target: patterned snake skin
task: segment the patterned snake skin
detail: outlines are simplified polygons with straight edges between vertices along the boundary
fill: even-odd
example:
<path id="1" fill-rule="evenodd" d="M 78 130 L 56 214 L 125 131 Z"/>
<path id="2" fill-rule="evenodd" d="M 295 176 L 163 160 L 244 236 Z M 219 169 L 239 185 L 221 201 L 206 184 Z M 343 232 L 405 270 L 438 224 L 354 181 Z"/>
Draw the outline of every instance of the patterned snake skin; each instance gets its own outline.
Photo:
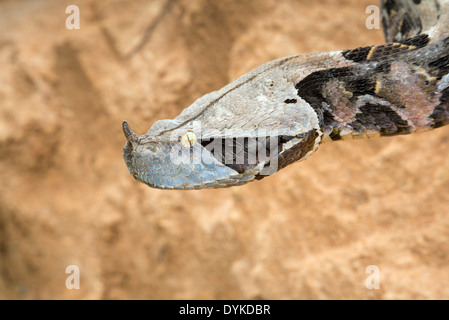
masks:
<path id="1" fill-rule="evenodd" d="M 191 189 L 229 187 L 264 178 L 295 162 L 308 158 L 322 142 L 406 134 L 437 128 L 449 123 L 449 0 L 382 0 L 381 5 L 383 26 L 387 44 L 340 51 L 286 57 L 266 63 L 219 90 L 201 97 L 174 119 L 157 121 L 145 135 L 134 134 L 125 120 L 123 128 L 127 141 L 123 149 L 123 156 L 130 173 L 134 178 L 152 187 L 166 189 Z"/>

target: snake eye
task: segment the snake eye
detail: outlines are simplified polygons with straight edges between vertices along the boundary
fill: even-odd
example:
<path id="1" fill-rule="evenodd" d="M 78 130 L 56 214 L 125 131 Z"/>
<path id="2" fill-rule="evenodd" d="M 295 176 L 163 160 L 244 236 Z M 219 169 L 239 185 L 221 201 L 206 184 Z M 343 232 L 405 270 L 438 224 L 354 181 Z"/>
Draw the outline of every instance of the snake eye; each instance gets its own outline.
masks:
<path id="1" fill-rule="evenodd" d="M 158 152 L 160 148 L 159 145 L 153 142 L 151 142 L 146 145 L 146 149 L 154 153 Z"/>
<path id="2" fill-rule="evenodd" d="M 184 147 L 188 148 L 192 148 L 195 144 L 197 141 L 197 139 L 196 135 L 192 132 L 186 132 L 181 138 L 181 142 Z"/>

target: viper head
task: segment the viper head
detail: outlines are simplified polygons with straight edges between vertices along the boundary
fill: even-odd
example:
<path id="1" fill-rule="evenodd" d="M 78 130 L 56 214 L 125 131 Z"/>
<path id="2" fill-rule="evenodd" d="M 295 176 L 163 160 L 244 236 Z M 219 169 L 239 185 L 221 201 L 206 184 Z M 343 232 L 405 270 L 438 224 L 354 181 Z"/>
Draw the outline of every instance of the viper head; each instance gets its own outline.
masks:
<path id="1" fill-rule="evenodd" d="M 123 156 L 130 174 L 136 179 L 154 188 L 167 189 L 185 189 L 218 188 L 244 184 L 256 178 L 262 171 L 269 160 L 261 161 L 255 158 L 253 160 L 243 156 L 242 159 L 237 159 L 235 147 L 238 141 L 232 138 L 223 138 L 205 139 L 199 130 L 177 130 L 165 133 L 157 128 L 164 128 L 164 120 L 155 124 L 146 135 L 138 135 L 133 132 L 125 120 L 123 124 L 123 130 L 127 141 L 123 149 Z"/>
<path id="2" fill-rule="evenodd" d="M 314 109 L 298 95 L 295 78 L 285 77 L 286 72 L 282 68 L 300 69 L 296 64 L 288 64 L 295 58 L 286 58 L 265 64 L 219 90 L 205 95 L 197 100 L 174 119 L 156 121 L 146 134 L 137 136 L 124 121 L 123 129 L 127 142 L 123 149 L 124 158 L 131 175 L 138 180 L 152 187 L 166 189 L 193 189 L 226 187 L 244 184 L 248 182 L 274 173 L 291 163 L 306 158 L 315 151 L 321 140 L 322 133 L 319 118 Z"/>

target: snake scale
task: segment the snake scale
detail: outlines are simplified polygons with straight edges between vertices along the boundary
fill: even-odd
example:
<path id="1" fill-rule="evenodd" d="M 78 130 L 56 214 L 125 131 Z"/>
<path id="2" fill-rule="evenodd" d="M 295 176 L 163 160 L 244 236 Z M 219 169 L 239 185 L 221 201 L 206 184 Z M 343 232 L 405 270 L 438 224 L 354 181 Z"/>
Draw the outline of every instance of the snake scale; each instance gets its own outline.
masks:
<path id="1" fill-rule="evenodd" d="M 136 179 L 152 187 L 164 189 L 195 189 L 229 187 L 264 178 L 297 161 L 306 160 L 322 142 L 407 134 L 436 128 L 449 124 L 449 0 L 381 0 L 382 23 L 387 44 L 334 52 L 306 54 L 277 59 L 262 65 L 219 90 L 201 97 L 174 119 L 157 121 L 145 135 L 136 135 L 124 120 L 123 129 L 127 142 L 123 149 L 123 156 L 130 174 Z"/>

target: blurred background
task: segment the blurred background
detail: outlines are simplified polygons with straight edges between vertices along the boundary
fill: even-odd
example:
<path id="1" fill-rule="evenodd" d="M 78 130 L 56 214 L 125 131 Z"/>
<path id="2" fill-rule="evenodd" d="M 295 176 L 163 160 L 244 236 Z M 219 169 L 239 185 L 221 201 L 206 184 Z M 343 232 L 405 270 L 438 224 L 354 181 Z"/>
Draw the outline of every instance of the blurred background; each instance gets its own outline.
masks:
<path id="1" fill-rule="evenodd" d="M 120 122 L 126 119 L 137 133 L 144 134 L 156 120 L 174 117 L 203 94 L 218 89 L 264 62 L 280 57 L 300 53 L 347 49 L 384 42 L 382 30 L 367 30 L 365 8 L 376 0 L 112 0 L 108 1 L 4 0 L 0 2 L 0 250 L 0 299 L 382 299 L 449 298 L 449 127 L 409 136 L 325 144 L 307 161 L 292 165 L 269 178 L 240 187 L 218 190 L 186 191 L 165 191 L 151 189 L 130 177 L 122 157 L 123 135 Z M 80 273 L 80 290 L 66 289 L 67 265 L 78 265 Z M 369 290 L 365 285 L 369 265 L 379 266 L 380 290 Z M 77 5 L 80 10 L 80 29 L 67 30 L 68 5 Z"/>

